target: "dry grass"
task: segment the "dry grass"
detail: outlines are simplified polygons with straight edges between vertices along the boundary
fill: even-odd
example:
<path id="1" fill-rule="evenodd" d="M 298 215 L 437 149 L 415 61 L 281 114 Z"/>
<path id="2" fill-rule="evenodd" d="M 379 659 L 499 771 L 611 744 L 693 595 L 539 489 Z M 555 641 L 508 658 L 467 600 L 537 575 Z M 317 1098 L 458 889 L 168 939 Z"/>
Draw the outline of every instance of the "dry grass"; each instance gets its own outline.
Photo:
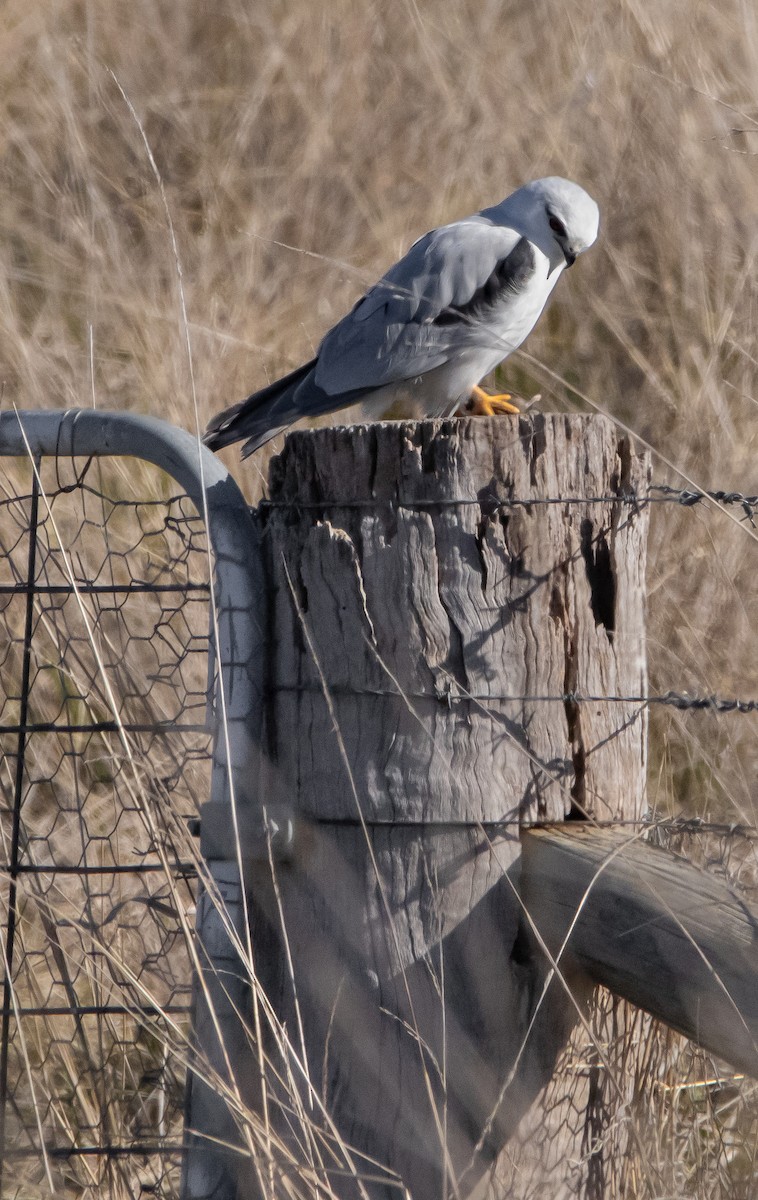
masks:
<path id="1" fill-rule="evenodd" d="M 579 179 L 598 197 L 604 215 L 601 242 L 566 280 L 526 350 L 567 382 L 559 385 L 525 357 L 513 358 L 504 375 L 520 391 L 541 390 L 548 406 L 579 402 L 572 386 L 630 426 L 702 486 L 755 490 L 756 247 L 758 120 L 758 19 L 745 4 L 505 4 L 392 0 L 385 4 L 172 4 L 138 0 L 129 10 L 71 0 L 33 5 L 7 0 L 0 21 L 2 224 L 0 231 L 0 364 L 3 405 L 45 407 L 95 404 L 155 413 L 191 429 L 194 415 L 175 264 L 161 199 L 137 126 L 109 72 L 113 72 L 139 115 L 163 179 L 182 260 L 201 419 L 309 355 L 324 331 L 419 231 L 498 199 L 523 179 L 554 171 Z M 656 523 L 651 589 L 651 640 L 656 684 L 751 694 L 755 688 L 751 567 L 757 539 L 716 514 L 667 512 Z M 659 796 L 710 811 L 716 803 L 752 819 L 754 765 L 747 720 L 686 722 L 693 741 L 669 718 L 659 723 L 659 752 L 666 757 Z M 262 454 L 239 474 L 255 496 L 266 461 Z"/>
<path id="2" fill-rule="evenodd" d="M 597 197 L 604 218 L 600 243 L 562 283 L 550 311 L 503 377 L 519 392 L 541 391 L 549 408 L 592 402 L 627 423 L 660 454 L 654 477 L 678 483 L 670 462 L 703 487 L 756 491 L 755 373 L 758 368 L 758 186 L 758 16 L 749 4 L 579 0 L 509 4 L 499 0 L 389 0 L 379 3 L 223 0 L 213 5 L 135 0 L 127 7 L 88 0 L 5 0 L 0 17 L 0 363 L 2 406 L 130 408 L 194 429 L 192 391 L 173 251 L 160 195 L 138 127 L 110 73 L 134 105 L 158 165 L 179 243 L 201 420 L 308 356 L 325 330 L 420 231 L 497 200 L 526 178 L 557 172 L 579 180 Z M 650 643 L 653 688 L 758 695 L 754 574 L 758 560 L 758 531 L 705 508 L 680 511 L 667 506 L 655 515 L 650 578 Z M 654 714 L 652 804 L 756 824 L 756 717 L 674 714 Z M 266 453 L 238 473 L 252 498 L 259 494 Z"/>

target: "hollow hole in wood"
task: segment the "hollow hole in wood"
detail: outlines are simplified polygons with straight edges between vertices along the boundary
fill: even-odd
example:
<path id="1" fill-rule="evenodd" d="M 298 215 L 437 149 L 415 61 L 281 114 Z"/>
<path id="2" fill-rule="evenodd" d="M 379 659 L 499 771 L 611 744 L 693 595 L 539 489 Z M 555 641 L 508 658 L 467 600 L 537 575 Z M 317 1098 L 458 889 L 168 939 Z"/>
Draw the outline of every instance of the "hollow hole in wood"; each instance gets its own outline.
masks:
<path id="1" fill-rule="evenodd" d="M 531 435 L 530 474 L 531 485 L 536 487 L 538 483 L 537 468 L 538 459 L 545 453 L 547 443 L 544 415 L 535 413 Z"/>
<path id="2" fill-rule="evenodd" d="M 580 531 L 580 544 L 590 591 L 590 601 L 595 623 L 604 627 L 609 640 L 613 641 L 615 630 L 615 617 L 616 585 L 611 554 L 604 530 L 600 530 L 595 534 L 592 520 L 587 518 L 582 521 Z"/>

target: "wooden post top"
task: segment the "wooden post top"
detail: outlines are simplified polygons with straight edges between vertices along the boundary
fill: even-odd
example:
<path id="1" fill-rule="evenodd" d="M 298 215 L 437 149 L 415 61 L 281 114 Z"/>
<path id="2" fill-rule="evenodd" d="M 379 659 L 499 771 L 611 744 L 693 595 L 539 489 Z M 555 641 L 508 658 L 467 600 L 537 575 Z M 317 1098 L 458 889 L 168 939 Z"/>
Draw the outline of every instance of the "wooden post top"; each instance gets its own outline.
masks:
<path id="1" fill-rule="evenodd" d="M 292 434 L 272 466 L 270 498 L 260 511 L 267 538 L 276 548 L 274 575 L 277 640 L 270 684 L 277 698 L 273 729 L 311 729 L 307 780 L 299 769 L 298 806 L 312 815 L 348 818 L 356 812 L 350 789 L 326 785 L 337 771 L 324 688 L 345 739 L 364 814 L 378 820 L 556 821 L 569 814 L 632 817 L 641 813 L 645 795 L 646 694 L 644 564 L 647 510 L 632 500 L 646 494 L 650 466 L 604 416 L 536 415 L 519 418 L 475 418 L 320 429 Z"/>
<path id="2" fill-rule="evenodd" d="M 601 416 L 538 415 L 394 423 L 295 432 L 271 465 L 270 496 L 256 511 L 266 575 L 266 732 L 271 764 L 266 796 L 298 814 L 293 853 L 268 892 L 263 867 L 253 889 L 258 970 L 287 1029 L 301 1028 L 313 1079 L 346 1141 L 399 1176 L 416 1200 L 466 1193 L 493 1161 L 550 1072 L 576 1013 L 562 990 L 553 987 L 530 1027 L 546 964 L 529 944 L 518 894 L 521 829 L 535 822 L 573 817 L 636 818 L 644 807 L 646 755 L 644 572 L 647 515 L 648 462 Z M 284 924 L 286 940 L 273 952 L 271 931 Z M 368 1188 L 372 1197 L 396 1195 L 391 1185 Z"/>

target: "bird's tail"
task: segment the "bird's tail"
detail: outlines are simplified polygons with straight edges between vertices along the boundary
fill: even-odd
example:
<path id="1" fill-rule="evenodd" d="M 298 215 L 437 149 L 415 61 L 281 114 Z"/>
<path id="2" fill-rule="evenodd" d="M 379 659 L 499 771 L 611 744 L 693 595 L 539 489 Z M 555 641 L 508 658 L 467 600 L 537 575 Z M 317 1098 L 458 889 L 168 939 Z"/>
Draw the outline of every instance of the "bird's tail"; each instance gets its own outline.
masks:
<path id="1" fill-rule="evenodd" d="M 210 421 L 203 436 L 204 443 L 212 450 L 217 450 L 246 438 L 241 457 L 245 458 L 301 416 L 301 412 L 294 399 L 295 393 L 317 364 L 314 359 L 289 374 L 220 413 Z"/>

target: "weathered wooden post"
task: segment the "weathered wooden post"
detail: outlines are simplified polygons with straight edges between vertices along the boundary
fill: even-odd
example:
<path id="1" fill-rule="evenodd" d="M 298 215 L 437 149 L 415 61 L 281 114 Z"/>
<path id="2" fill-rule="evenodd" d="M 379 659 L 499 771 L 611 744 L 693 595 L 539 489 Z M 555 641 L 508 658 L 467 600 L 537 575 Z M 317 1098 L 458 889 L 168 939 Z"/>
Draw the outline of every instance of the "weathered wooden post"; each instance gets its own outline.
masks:
<path id="1" fill-rule="evenodd" d="M 292 435 L 272 466 L 270 498 L 257 513 L 268 579 L 267 743 L 273 766 L 267 792 L 273 802 L 294 807 L 298 822 L 291 861 L 256 865 L 252 879 L 253 934 L 260 977 L 295 1046 L 302 1044 L 309 1078 L 354 1154 L 354 1173 L 329 1179 L 335 1194 L 386 1196 L 406 1187 L 417 1200 L 468 1193 L 492 1163 L 549 1072 L 576 1014 L 563 989 L 555 986 L 539 1001 L 546 965 L 531 941 L 518 894 L 521 828 L 533 822 L 640 817 L 645 799 L 646 707 L 635 700 L 601 699 L 645 695 L 644 604 L 646 512 L 628 501 L 648 483 L 648 465 L 603 417 L 539 415 L 520 419 L 473 419 L 318 430 Z M 292 1137 L 283 1118 L 277 1135 Z"/>

